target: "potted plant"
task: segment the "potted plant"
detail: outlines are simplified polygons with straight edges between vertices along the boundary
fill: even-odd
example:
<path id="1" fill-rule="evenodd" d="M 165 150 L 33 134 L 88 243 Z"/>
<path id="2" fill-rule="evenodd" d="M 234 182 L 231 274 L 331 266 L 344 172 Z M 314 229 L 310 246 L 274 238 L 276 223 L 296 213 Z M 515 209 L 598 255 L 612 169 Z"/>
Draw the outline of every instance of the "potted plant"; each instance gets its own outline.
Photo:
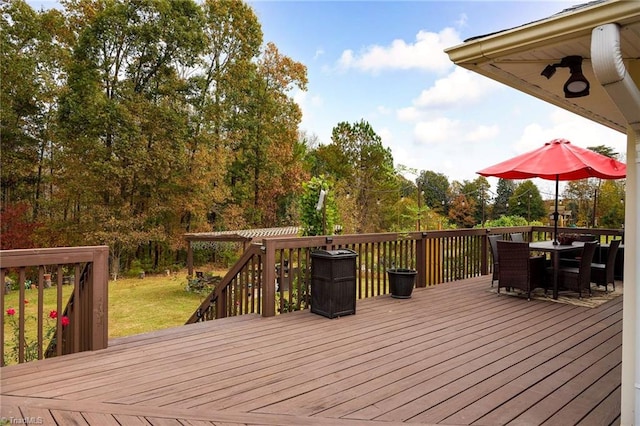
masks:
<path id="1" fill-rule="evenodd" d="M 43 275 L 44 284 L 44 288 L 50 288 L 52 284 L 52 274 L 45 271 L 45 272 Z"/>
<path id="2" fill-rule="evenodd" d="M 412 292 L 415 285 L 417 270 L 405 267 L 397 267 L 392 264 L 392 267 L 387 270 L 389 281 L 391 297 L 395 298 L 406 299 L 411 298 Z M 402 242 L 404 240 L 409 236 L 408 232 L 403 232 L 398 234 L 398 241 Z"/>
<path id="3" fill-rule="evenodd" d="M 389 281 L 391 297 L 395 298 L 406 299 L 411 298 L 412 293 L 415 283 L 417 272 L 415 269 L 401 268 L 391 268 L 387 270 Z"/>
<path id="4" fill-rule="evenodd" d="M 576 241 L 579 239 L 579 235 L 574 233 L 559 233 L 557 237 L 558 242 L 562 245 L 571 245 Z"/>

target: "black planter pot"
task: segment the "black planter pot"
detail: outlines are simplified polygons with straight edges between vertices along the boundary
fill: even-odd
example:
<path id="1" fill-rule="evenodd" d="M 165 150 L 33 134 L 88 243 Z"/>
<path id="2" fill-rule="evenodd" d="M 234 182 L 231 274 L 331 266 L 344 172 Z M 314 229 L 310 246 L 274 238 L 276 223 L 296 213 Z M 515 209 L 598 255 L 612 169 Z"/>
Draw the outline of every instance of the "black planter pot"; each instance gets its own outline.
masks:
<path id="1" fill-rule="evenodd" d="M 417 271 L 412 269 L 398 268 L 387 269 L 390 287 L 391 297 L 405 299 L 410 298 L 414 287 Z"/>

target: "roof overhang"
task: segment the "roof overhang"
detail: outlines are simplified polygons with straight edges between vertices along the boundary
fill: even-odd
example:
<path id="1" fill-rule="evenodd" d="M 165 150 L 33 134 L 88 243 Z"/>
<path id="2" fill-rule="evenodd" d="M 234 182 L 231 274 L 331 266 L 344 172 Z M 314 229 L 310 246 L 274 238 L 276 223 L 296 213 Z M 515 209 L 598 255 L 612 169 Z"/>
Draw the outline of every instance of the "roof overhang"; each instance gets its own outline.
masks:
<path id="1" fill-rule="evenodd" d="M 622 57 L 627 69 L 635 69 L 636 86 L 640 73 L 640 1 L 613 0 L 604 2 L 597 1 L 569 9 L 547 18 L 515 28 L 467 40 L 463 44 L 449 48 L 446 52 L 454 63 L 511 87 L 623 133 L 627 132 L 627 120 L 602 86 L 598 82 L 591 65 L 591 44 L 592 30 L 601 25 L 615 23 L 620 26 Z M 548 65 L 560 62 L 562 58 L 574 55 L 583 56 L 582 71 L 591 84 L 590 95 L 583 97 L 566 99 L 562 87 L 569 76 L 569 70 L 560 68 L 552 78 L 548 79 L 540 73 Z"/>

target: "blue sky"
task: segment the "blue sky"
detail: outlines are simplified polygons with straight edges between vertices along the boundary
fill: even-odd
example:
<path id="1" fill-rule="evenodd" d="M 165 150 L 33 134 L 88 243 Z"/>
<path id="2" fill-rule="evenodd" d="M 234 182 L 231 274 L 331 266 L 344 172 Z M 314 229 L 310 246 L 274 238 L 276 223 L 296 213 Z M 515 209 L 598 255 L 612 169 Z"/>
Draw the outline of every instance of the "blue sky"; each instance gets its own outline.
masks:
<path id="1" fill-rule="evenodd" d="M 581 1 L 284 1 L 251 1 L 263 27 L 265 41 L 273 41 L 282 53 L 308 66 L 308 92 L 293 94 L 303 109 L 302 129 L 317 136 L 322 143 L 329 143 L 332 128 L 340 121 L 355 122 L 365 119 L 381 137 L 384 145 L 391 148 L 395 162 L 418 170 L 432 170 L 447 175 L 450 180 L 472 180 L 478 177 L 475 171 L 540 146 L 551 139 L 564 138 L 583 147 L 605 144 L 622 153 L 626 152 L 626 136 L 453 65 L 443 50 L 461 43 L 468 38 L 514 27 L 550 16 Z M 536 184 L 549 196 L 554 192 L 554 183 L 536 180 Z"/>
<path id="2" fill-rule="evenodd" d="M 309 82 L 307 91 L 291 93 L 303 110 L 302 130 L 317 137 L 321 143 L 329 143 L 332 128 L 341 121 L 354 123 L 363 119 L 369 122 L 386 147 L 391 149 L 395 163 L 419 170 L 432 170 L 447 175 L 450 180 L 472 180 L 478 177 L 476 171 L 539 146 L 554 138 L 564 138 L 579 146 L 607 145 L 621 153 L 625 152 L 626 136 L 453 65 L 443 50 L 461 43 L 468 38 L 514 27 L 550 16 L 582 1 L 308 1 L 258 1 L 249 2 L 256 12 L 263 29 L 265 42 L 274 42 L 281 53 L 307 66 Z M 553 183 L 535 180 L 544 195 L 554 193 Z M 30 0 L 32 7 L 51 7 L 57 2 L 48 0 Z"/>

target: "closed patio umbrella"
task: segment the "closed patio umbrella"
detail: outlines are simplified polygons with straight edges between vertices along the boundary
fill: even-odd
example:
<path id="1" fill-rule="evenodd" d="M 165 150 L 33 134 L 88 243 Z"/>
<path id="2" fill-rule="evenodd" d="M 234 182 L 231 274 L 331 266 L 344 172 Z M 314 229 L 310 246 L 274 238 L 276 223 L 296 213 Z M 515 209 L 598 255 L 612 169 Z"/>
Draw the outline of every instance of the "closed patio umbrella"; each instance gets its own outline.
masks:
<path id="1" fill-rule="evenodd" d="M 556 186 L 554 220 L 554 244 L 557 244 L 558 206 L 558 199 L 559 181 L 577 180 L 592 177 L 604 179 L 618 179 L 626 177 L 626 165 L 614 159 L 574 145 L 565 139 L 554 139 L 540 148 L 520 155 L 476 172 L 483 176 L 492 176 L 507 179 L 518 179 L 541 178 L 547 180 L 555 180 Z"/>

